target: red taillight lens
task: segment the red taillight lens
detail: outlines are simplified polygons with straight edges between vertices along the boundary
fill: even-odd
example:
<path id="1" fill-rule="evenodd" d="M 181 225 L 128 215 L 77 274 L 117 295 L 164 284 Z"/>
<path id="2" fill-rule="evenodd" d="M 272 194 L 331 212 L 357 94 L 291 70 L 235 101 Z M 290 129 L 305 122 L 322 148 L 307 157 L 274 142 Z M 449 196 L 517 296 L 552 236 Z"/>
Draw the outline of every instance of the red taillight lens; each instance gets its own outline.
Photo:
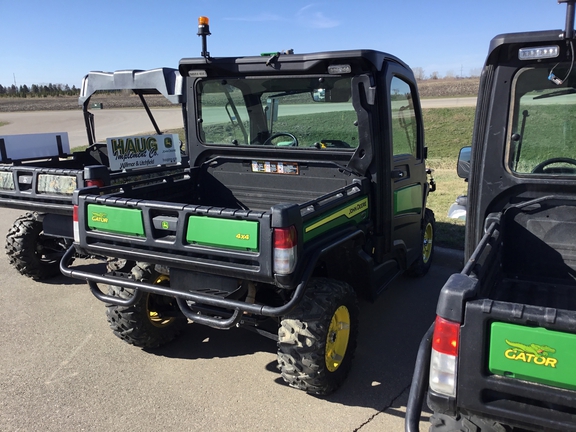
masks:
<path id="1" fill-rule="evenodd" d="M 104 185 L 104 181 L 100 179 L 91 179 L 85 181 L 85 185 L 88 187 L 94 186 L 99 187 L 103 187 Z"/>
<path id="2" fill-rule="evenodd" d="M 432 348 L 438 352 L 454 356 L 458 356 L 458 346 L 459 340 L 460 324 L 455 322 L 449 321 L 438 316 L 436 317 L 432 344 Z"/>
<path id="3" fill-rule="evenodd" d="M 288 228 L 274 228 L 274 248 L 281 249 L 289 249 L 297 245 L 297 232 L 295 227 L 292 226 Z"/>
<path id="4" fill-rule="evenodd" d="M 80 242 L 79 226 L 78 207 L 79 206 L 75 205 L 73 207 L 73 229 L 74 241 L 78 243 Z"/>
<path id="5" fill-rule="evenodd" d="M 273 264 L 274 272 L 280 275 L 286 275 L 292 273 L 295 267 L 297 258 L 297 230 L 293 225 L 288 228 L 275 228 L 273 232 L 274 251 L 273 256 L 274 263 Z"/>

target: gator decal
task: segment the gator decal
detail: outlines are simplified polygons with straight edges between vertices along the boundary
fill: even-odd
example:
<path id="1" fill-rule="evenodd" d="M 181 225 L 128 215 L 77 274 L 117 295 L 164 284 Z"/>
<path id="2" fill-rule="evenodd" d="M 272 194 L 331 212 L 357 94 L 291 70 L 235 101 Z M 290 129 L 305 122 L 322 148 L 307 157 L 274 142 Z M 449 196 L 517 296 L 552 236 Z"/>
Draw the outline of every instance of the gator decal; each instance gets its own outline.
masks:
<path id="1" fill-rule="evenodd" d="M 489 370 L 494 374 L 546 384 L 557 387 L 569 389 L 576 389 L 576 375 L 572 366 L 576 363 L 576 335 L 539 328 L 528 327 L 512 324 L 495 322 L 491 324 L 489 364 Z"/>
<path id="2" fill-rule="evenodd" d="M 141 210 L 135 209 L 112 207 L 102 205 L 90 204 L 87 207 L 87 224 L 90 229 L 95 230 L 127 235 L 140 236 L 145 236 L 144 224 Z"/>
<path id="3" fill-rule="evenodd" d="M 358 223 L 365 219 L 368 213 L 368 198 L 365 197 L 352 203 L 341 207 L 332 213 L 313 220 L 304 227 L 304 242 L 309 240 L 335 227 L 351 221 Z"/>
<path id="4" fill-rule="evenodd" d="M 555 349 L 545 345 L 540 345 L 532 343 L 528 345 L 516 342 L 511 342 L 506 339 L 505 342 L 513 348 L 505 351 L 506 358 L 530 363 L 531 361 L 535 364 L 547 366 L 556 367 L 557 359 L 549 357 L 549 356 L 557 351 Z"/>
<path id="5" fill-rule="evenodd" d="M 236 220 L 232 219 L 216 218 L 204 216 L 189 216 L 186 234 L 186 241 L 191 244 L 217 247 L 240 250 L 258 251 L 258 235 L 259 223 L 255 221 Z"/>
<path id="6" fill-rule="evenodd" d="M 70 176 L 46 174 L 38 174 L 38 183 L 37 188 L 39 193 L 50 193 L 68 195 L 72 195 L 73 191 L 77 188 L 77 181 L 75 176 Z"/>
<path id="7" fill-rule="evenodd" d="M 421 184 L 416 184 L 394 191 L 394 215 L 399 215 L 411 213 L 421 214 L 423 200 L 422 199 L 423 193 Z"/>

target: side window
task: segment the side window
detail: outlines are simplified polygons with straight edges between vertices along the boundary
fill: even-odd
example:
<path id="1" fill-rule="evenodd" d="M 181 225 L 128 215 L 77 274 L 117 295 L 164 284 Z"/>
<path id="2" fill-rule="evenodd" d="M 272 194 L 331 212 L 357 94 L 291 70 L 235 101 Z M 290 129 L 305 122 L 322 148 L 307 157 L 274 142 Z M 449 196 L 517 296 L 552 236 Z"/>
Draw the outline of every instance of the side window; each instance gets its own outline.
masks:
<path id="1" fill-rule="evenodd" d="M 248 113 L 242 91 L 227 80 L 204 80 L 197 86 L 198 96 L 198 118 L 202 119 L 199 130 L 201 142 L 213 144 L 242 144 L 246 145 L 250 143 L 250 125 Z"/>
<path id="2" fill-rule="evenodd" d="M 417 122 L 414 108 L 412 100 L 412 93 L 409 84 L 397 77 L 393 77 L 391 83 L 391 94 L 392 134 L 393 155 L 410 154 L 417 158 Z"/>

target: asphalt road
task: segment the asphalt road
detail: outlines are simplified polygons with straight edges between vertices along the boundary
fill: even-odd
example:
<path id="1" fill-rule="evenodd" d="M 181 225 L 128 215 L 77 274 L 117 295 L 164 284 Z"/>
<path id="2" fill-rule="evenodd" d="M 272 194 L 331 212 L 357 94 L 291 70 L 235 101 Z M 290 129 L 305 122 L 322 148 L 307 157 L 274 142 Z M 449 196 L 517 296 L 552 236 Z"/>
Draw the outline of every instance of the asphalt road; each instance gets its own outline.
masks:
<path id="1" fill-rule="evenodd" d="M 0 389 L 0 431 L 151 431 L 155 430 L 200 431 L 256 430 L 269 431 L 403 431 L 405 407 L 418 343 L 433 319 L 437 295 L 447 277 L 461 268 L 461 256 L 451 251 L 438 249 L 428 276 L 417 279 L 401 277 L 374 303 L 361 302 L 361 325 L 358 346 L 352 370 L 343 387 L 329 397 L 319 398 L 288 387 L 284 384 L 276 368 L 275 342 L 243 329 L 221 331 L 190 323 L 180 339 L 156 351 L 147 351 L 128 345 L 113 335 L 106 322 L 103 304 L 93 297 L 84 283 L 61 276 L 43 283 L 33 281 L 20 275 L 9 265 L 5 254 L 0 254 L 0 272 L 5 276 L 0 285 L 0 304 L 4 312 L 3 324 L 0 328 Z M 21 212 L 0 208 L 0 232 L 6 232 Z M 424 413 L 420 430 L 427 430 L 428 413 Z"/>
<path id="2" fill-rule="evenodd" d="M 71 148 L 88 144 L 85 124 L 82 111 L 80 109 L 71 111 L 44 111 L 12 112 L 0 113 L 0 122 L 7 122 L 8 124 L 0 128 L 0 135 L 59 132 L 67 132 L 68 134 Z M 146 132 L 150 132 L 155 129 L 142 108 L 133 109 L 116 109 L 90 110 L 94 115 L 94 119 L 97 141 L 105 142 L 106 138 L 111 137 L 126 136 Z M 151 110 L 158 125 L 161 130 L 183 128 L 182 110 L 178 108 L 158 108 Z"/>

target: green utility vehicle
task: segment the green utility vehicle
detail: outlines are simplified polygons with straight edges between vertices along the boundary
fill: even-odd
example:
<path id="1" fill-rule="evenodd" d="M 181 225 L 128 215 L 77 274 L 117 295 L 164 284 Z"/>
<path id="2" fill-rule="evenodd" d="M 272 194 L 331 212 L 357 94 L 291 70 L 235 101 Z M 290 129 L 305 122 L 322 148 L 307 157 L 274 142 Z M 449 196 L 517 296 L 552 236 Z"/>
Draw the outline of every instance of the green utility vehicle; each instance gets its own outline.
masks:
<path id="1" fill-rule="evenodd" d="M 106 188 L 86 188 L 75 193 L 75 243 L 63 259 L 61 269 L 66 276 L 87 280 L 94 295 L 107 304 L 107 318 L 115 334 L 129 343 L 143 347 L 156 347 L 173 339 L 188 320 L 218 328 L 247 327 L 278 341 L 278 364 L 283 378 L 292 386 L 314 394 L 328 394 L 342 383 L 350 368 L 356 344 L 359 316 L 357 296 L 373 299 L 402 271 L 421 276 L 430 268 L 433 252 L 434 216 L 425 203 L 431 189 L 425 164 L 426 151 L 418 92 L 412 70 L 399 59 L 383 52 L 359 50 L 305 54 L 271 53 L 255 57 L 213 58 L 205 51 L 207 24 L 199 25 L 204 47 L 201 58 L 183 58 L 178 66 L 186 89 L 186 133 L 190 167 L 184 179 L 140 188 L 138 184 L 123 185 L 118 193 Z M 66 260 L 75 253 L 108 256 L 137 263 L 130 272 L 110 271 L 103 275 L 92 267 L 72 267 Z M 98 284 L 108 284 L 108 292 L 102 291 Z"/>
<path id="2" fill-rule="evenodd" d="M 182 96 L 181 78 L 176 69 L 160 68 L 151 70 L 125 70 L 112 73 L 92 72 L 83 78 L 79 103 L 82 107 L 87 133 L 87 150 L 71 152 L 69 138 L 67 132 L 17 135 L 0 135 L 0 206 L 28 211 L 14 222 L 6 237 L 6 252 L 10 262 L 21 274 L 39 280 L 60 275 L 59 262 L 65 251 L 72 245 L 73 236 L 72 211 L 72 192 L 79 187 L 95 185 L 111 185 L 140 179 L 163 178 L 167 173 L 182 172 L 181 154 L 146 165 L 128 167 L 110 163 L 107 144 L 96 140 L 95 117 L 90 110 L 92 97 L 97 93 L 123 91 L 126 97 L 133 92 L 140 97 L 143 120 L 141 132 L 154 129 L 156 135 L 163 136 L 145 98 L 151 95 L 160 94 L 173 104 L 180 104 Z M 108 124 L 114 124 L 116 119 L 112 118 Z"/>
<path id="3" fill-rule="evenodd" d="M 576 69 L 574 65 L 574 0 L 567 4 L 566 30 L 545 31 L 499 35 L 492 40 L 481 80 L 469 172 L 466 170 L 469 148 L 461 152 L 460 177 L 469 178 L 465 254 L 468 259 L 462 272 L 450 277 L 440 293 L 436 321 L 421 342 L 407 408 L 406 431 L 417 431 L 424 398 L 428 387 L 427 403 L 432 412 L 430 431 L 576 431 Z"/>

